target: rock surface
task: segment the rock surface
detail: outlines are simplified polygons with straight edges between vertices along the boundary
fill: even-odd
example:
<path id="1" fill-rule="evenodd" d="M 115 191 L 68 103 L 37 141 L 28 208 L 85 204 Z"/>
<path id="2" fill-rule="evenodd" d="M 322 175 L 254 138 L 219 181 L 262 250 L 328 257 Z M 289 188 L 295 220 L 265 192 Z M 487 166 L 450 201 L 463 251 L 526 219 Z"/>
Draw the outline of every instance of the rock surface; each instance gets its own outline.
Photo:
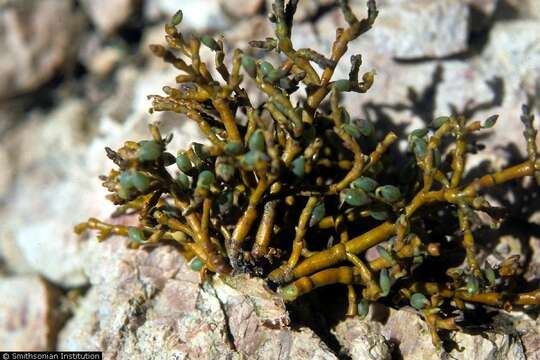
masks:
<path id="1" fill-rule="evenodd" d="M 27 1 L 13 2 L 6 4 L 0 12 L 0 100 L 11 97 L 34 90 L 51 79 L 68 63 L 75 57 L 78 43 L 77 39 L 84 23 L 82 17 L 73 8 L 71 1 L 67 0 L 42 0 L 38 1 Z"/>
<path id="2" fill-rule="evenodd" d="M 458 332 L 452 334 L 451 339 L 456 342 L 456 347 L 449 353 L 443 353 L 435 348 L 425 322 L 411 309 L 403 309 L 397 310 L 386 308 L 380 305 L 372 306 L 370 312 L 365 320 L 356 319 L 348 319 L 337 326 L 335 331 L 338 339 L 343 346 L 347 348 L 353 359 L 382 359 L 388 356 L 388 343 L 394 346 L 393 354 L 405 360 L 414 360 L 419 359 L 426 360 L 446 358 L 453 359 L 501 360 L 508 359 L 526 359 L 523 347 L 518 339 L 514 336 L 500 334 L 486 331 L 481 337 Z M 381 333 L 387 341 L 376 339 Z M 386 353 L 380 350 L 386 348 Z M 355 338 L 356 333 L 360 338 Z M 360 342 L 359 339 L 366 339 Z"/>
<path id="3" fill-rule="evenodd" d="M 136 5 L 140 2 L 137 0 L 83 0 L 82 4 L 94 24 L 98 29 L 98 30 L 106 35 L 114 32 L 126 22 L 134 12 L 136 9 Z"/>
<path id="4" fill-rule="evenodd" d="M 165 245 L 152 250 L 127 250 L 125 239 L 113 238 L 101 244 L 94 245 L 86 267 L 93 287 L 60 335 L 59 348 L 65 350 L 103 350 L 106 357 L 138 359 L 169 359 L 174 356 L 181 359 L 336 359 L 333 354 L 312 331 L 306 328 L 293 329 L 289 327 L 290 320 L 281 299 L 270 293 L 258 279 L 240 278 L 226 280 L 215 277 L 213 281 L 201 285 L 198 273 L 189 270 L 184 260 L 174 248 Z"/>
<path id="5" fill-rule="evenodd" d="M 58 300 L 58 292 L 39 277 L 32 276 L 28 277 L 15 277 L 0 279 L 0 350 L 5 351 L 52 351 L 60 323 L 60 318 L 55 307 Z"/>

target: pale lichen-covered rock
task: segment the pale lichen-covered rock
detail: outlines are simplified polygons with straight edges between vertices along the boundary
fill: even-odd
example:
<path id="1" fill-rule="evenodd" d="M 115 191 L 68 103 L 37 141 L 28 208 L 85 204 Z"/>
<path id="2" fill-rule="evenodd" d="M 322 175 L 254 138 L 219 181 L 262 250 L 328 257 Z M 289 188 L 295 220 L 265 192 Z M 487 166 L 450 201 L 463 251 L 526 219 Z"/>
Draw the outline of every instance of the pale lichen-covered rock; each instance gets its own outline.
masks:
<path id="1" fill-rule="evenodd" d="M 410 307 L 396 310 L 379 305 L 371 306 L 369 314 L 365 321 L 383 322 L 381 332 L 388 341 L 394 344 L 396 348 L 395 352 L 400 354 L 401 358 L 405 360 L 427 360 L 444 358 L 465 360 L 469 359 L 484 360 L 526 359 L 521 342 L 517 336 L 485 331 L 482 335 L 472 335 L 462 332 L 453 332 L 450 336 L 456 345 L 449 354 L 436 349 L 432 343 L 432 339 L 426 324 Z"/>
<path id="2" fill-rule="evenodd" d="M 101 244 L 96 244 L 86 262 L 86 270 L 93 286 L 81 305 L 60 335 L 59 348 L 66 350 L 94 349 L 104 351 L 106 357 L 115 357 L 119 359 L 169 359 L 174 356 L 180 359 L 331 359 L 336 358 L 323 342 L 308 328 L 293 329 L 288 326 L 290 321 L 282 300 L 264 286 L 262 280 L 239 277 L 232 279 L 215 278 L 201 285 L 198 273 L 189 270 L 182 256 L 172 246 L 161 246 L 155 249 L 139 250 L 126 249 L 126 239 L 112 238 Z"/>
<path id="3" fill-rule="evenodd" d="M 201 32 L 216 30 L 223 30 L 229 28 L 233 23 L 232 18 L 226 15 L 222 8 L 219 0 L 182 1 L 180 4 L 178 0 L 158 0 L 154 1 L 150 1 L 145 4 L 145 9 L 146 17 L 150 19 L 169 18 L 181 8 L 184 15 L 181 26 L 185 29 L 192 29 Z"/>
<path id="4" fill-rule="evenodd" d="M 58 291 L 53 288 L 42 279 L 34 276 L 24 277 L 0 278 L 0 350 L 5 351 L 42 351 L 53 350 L 55 339 L 61 319 L 56 309 L 58 298 Z"/>
<path id="5" fill-rule="evenodd" d="M 107 35 L 112 33 L 126 23 L 136 10 L 141 1 L 137 0 L 82 0 L 82 4 L 92 21 L 99 31 Z"/>
<path id="6" fill-rule="evenodd" d="M 357 317 L 353 318 L 349 318 L 339 323 L 333 331 L 334 334 L 342 347 L 346 350 L 353 360 L 387 360 L 391 359 L 391 348 L 381 332 L 382 325 L 378 322 L 368 321 L 364 321 Z"/>
<path id="7" fill-rule="evenodd" d="M 0 12 L 0 99 L 8 98 L 34 90 L 54 77 L 64 66 L 75 58 L 78 41 L 78 37 L 84 22 L 82 16 L 74 10 L 72 2 L 68 0 L 41 0 L 39 1 L 16 1 L 5 4 Z"/>
<path id="8" fill-rule="evenodd" d="M 364 49 L 364 52 L 374 52 L 383 53 L 396 58 L 404 59 L 437 58 L 445 57 L 464 52 L 467 48 L 469 9 L 467 5 L 461 1 L 449 0 L 434 1 L 428 0 L 414 0 L 412 1 L 384 2 L 379 5 L 379 16 L 373 29 L 354 42 L 354 47 Z M 336 26 L 344 27 L 345 23 L 340 11 L 336 9 L 322 17 L 317 23 L 318 32 L 323 38 L 325 43 L 334 39 Z M 366 15 L 365 3 L 354 5 L 353 9 L 359 18 Z"/>

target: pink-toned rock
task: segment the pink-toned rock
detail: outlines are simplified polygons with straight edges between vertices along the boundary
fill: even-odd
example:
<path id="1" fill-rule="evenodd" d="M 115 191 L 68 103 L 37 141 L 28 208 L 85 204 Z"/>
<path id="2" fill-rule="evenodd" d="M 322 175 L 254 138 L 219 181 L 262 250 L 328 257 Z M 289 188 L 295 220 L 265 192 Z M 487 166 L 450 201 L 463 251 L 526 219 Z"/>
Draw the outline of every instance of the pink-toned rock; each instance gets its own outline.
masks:
<path id="1" fill-rule="evenodd" d="M 34 90 L 51 79 L 68 63 L 75 58 L 78 43 L 77 39 L 83 24 L 82 16 L 73 9 L 71 1 L 67 0 L 42 0 L 40 1 L 29 1 L 11 2 L 2 7 L 0 14 L 0 99 L 12 97 L 30 91 Z"/>
<path id="2" fill-rule="evenodd" d="M 60 334 L 59 349 L 91 349 L 104 351 L 106 357 L 138 359 L 158 358 L 199 359 L 332 359 L 336 358 L 321 340 L 308 328 L 293 329 L 289 327 L 290 321 L 282 300 L 264 286 L 262 280 L 245 277 L 225 278 L 214 277 L 211 281 L 201 284 L 197 273 L 190 270 L 177 250 L 169 246 L 161 246 L 152 250 L 130 250 L 126 248 L 126 239 L 112 238 L 101 244 L 95 244 L 86 265 L 86 270 L 93 287 L 73 317 Z"/>
<path id="3" fill-rule="evenodd" d="M 135 0 L 83 0 L 82 4 L 89 15 L 92 21 L 99 30 L 101 32 L 105 34 L 111 34 L 124 24 L 135 11 L 139 1 Z"/>
<path id="4" fill-rule="evenodd" d="M 60 320 L 55 306 L 58 300 L 58 291 L 54 289 L 42 279 L 38 277 L 14 277 L 0 279 L 0 349 L 4 351 L 40 351 L 53 350 L 55 338 L 58 331 Z"/>

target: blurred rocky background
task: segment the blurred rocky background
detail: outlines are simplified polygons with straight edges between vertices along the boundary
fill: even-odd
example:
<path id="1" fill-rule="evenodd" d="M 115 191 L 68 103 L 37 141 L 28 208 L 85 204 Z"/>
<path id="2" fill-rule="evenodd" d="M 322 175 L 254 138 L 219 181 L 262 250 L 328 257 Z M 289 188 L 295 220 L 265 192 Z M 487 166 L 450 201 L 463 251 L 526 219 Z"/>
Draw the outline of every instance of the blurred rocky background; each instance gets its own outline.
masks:
<path id="1" fill-rule="evenodd" d="M 246 47 L 248 40 L 269 37 L 273 29 L 265 18 L 271 1 L 257 0 L 0 0 L 0 350 L 103 350 L 109 359 L 304 359 L 438 359 L 444 356 L 433 348 L 426 326 L 413 311 L 374 308 L 366 320 L 317 318 L 317 304 L 310 304 L 302 313 L 312 312 L 310 322 L 305 315 L 290 316 L 282 302 L 255 279 L 239 278 L 228 284 L 217 278 L 203 285 L 173 248 L 163 247 L 152 251 L 128 250 L 123 239 L 116 238 L 98 245 L 93 236 L 77 237 L 72 230 L 73 225 L 91 216 L 105 218 L 113 211 L 96 176 L 108 172 L 111 165 L 104 155 L 104 146 L 117 147 L 126 139 L 145 139 L 148 121 L 161 120 L 164 128 L 175 133 L 174 150 L 198 137 L 196 127 L 176 115 L 148 113 L 147 95 L 159 93 L 162 86 L 174 80 L 175 71 L 149 54 L 148 43 L 163 43 L 163 24 L 179 7 L 184 11 L 183 31 L 225 35 L 227 48 Z M 335 77 L 347 75 L 349 54 L 363 54 L 363 70 L 376 70 L 376 81 L 369 93 L 346 98 L 350 113 L 402 134 L 429 123 L 434 117 L 455 113 L 482 120 L 495 113 L 501 116 L 493 132 L 481 140 L 487 150 L 471 160 L 471 167 L 490 161 L 493 169 L 521 159 L 526 151 L 519 119 L 521 104 L 540 100 L 540 0 L 379 0 L 380 14 L 374 29 L 352 45 Z M 491 235 L 488 247 L 495 255 L 521 254 L 529 280 L 538 282 L 540 275 L 540 223 L 538 191 L 526 184 L 516 184 L 512 192 L 495 199 L 510 208 L 512 221 Z M 454 359 L 540 359 L 540 321 L 524 313 L 500 320 L 511 327 L 498 327 L 477 333 L 451 335 L 457 346 L 448 355 Z M 345 23 L 333 0 L 301 0 L 293 34 L 296 45 L 328 53 L 337 27 Z M 365 0 L 350 0 L 359 17 L 365 14 Z"/>

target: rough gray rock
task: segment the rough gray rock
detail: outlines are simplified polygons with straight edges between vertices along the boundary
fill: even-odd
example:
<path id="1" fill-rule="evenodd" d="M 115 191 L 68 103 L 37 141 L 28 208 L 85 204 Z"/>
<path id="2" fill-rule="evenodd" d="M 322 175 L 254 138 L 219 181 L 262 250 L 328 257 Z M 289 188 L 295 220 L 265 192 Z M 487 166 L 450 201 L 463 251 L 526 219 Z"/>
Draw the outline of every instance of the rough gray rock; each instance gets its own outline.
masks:
<path id="1" fill-rule="evenodd" d="M 60 323 L 61 319 L 56 309 L 58 298 L 58 291 L 52 287 L 39 277 L 30 276 L 28 277 L 13 277 L 0 279 L 0 350 L 5 351 L 42 351 L 53 350 L 54 342 Z"/>
<path id="2" fill-rule="evenodd" d="M 176 0 L 158 0 L 145 3 L 145 13 L 147 18 L 155 20 L 164 17 L 170 18 L 174 14 L 181 8 L 184 15 L 182 22 L 183 29 L 191 29 L 200 32 L 204 32 L 222 30 L 229 28 L 233 22 L 223 11 L 219 0 L 184 1 L 180 3 Z"/>
<path id="3" fill-rule="evenodd" d="M 364 321 L 357 317 L 355 318 L 349 318 L 339 323 L 332 332 L 336 337 L 340 344 L 346 350 L 353 360 L 387 360 L 391 359 L 391 347 L 388 342 L 381 333 L 382 323 L 371 321 Z"/>
<path id="4" fill-rule="evenodd" d="M 202 285 L 198 273 L 189 270 L 183 258 L 172 246 L 161 246 L 152 250 L 130 250 L 126 248 L 126 239 L 112 238 L 101 244 L 95 244 L 85 267 L 93 287 L 59 337 L 59 348 L 64 350 L 99 349 L 105 352 L 106 357 L 137 359 L 169 359 L 173 356 L 182 359 L 336 359 L 332 353 L 311 330 L 306 328 L 292 329 L 288 326 L 290 320 L 281 299 L 267 290 L 261 280 L 242 277 L 231 279 L 216 278 Z"/>
<path id="5" fill-rule="evenodd" d="M 426 323 L 411 309 L 406 308 L 398 310 L 390 309 L 377 305 L 372 307 L 365 321 L 369 322 L 373 321 L 377 322 L 382 321 L 382 327 L 381 332 L 387 340 L 396 345 L 396 352 L 400 354 L 404 360 L 413 360 L 420 359 L 424 360 L 439 359 L 444 356 L 451 359 L 464 359 L 491 360 L 520 359 L 525 360 L 524 350 L 518 337 L 491 332 L 486 332 L 481 335 L 471 335 L 461 332 L 455 332 L 451 334 L 451 339 L 457 343 L 457 348 L 452 350 L 449 354 L 444 354 L 435 348 Z M 360 321 L 355 328 L 361 328 Z"/>
<path id="6" fill-rule="evenodd" d="M 84 22 L 82 16 L 73 10 L 71 0 L 42 0 L 40 1 L 21 1 L 8 3 L 0 10 L 0 99 L 11 97 L 34 90 L 48 81 L 76 56 L 79 33 Z"/>
<path id="7" fill-rule="evenodd" d="M 130 16 L 135 12 L 137 5 L 141 2 L 138 0 L 82 0 L 82 4 L 92 21 L 99 31 L 106 35 L 110 34 L 114 32 L 129 20 Z"/>
<path id="8" fill-rule="evenodd" d="M 440 58 L 457 54 L 467 50 L 469 7 L 461 1 L 449 0 L 436 1 L 426 0 L 414 0 L 412 1 L 384 2 L 379 5 L 379 16 L 373 29 L 359 39 L 355 41 L 354 46 L 368 52 L 384 53 L 392 57 L 403 59 Z M 336 26 L 346 26 L 340 10 L 336 9 L 317 21 L 317 29 L 325 44 L 334 39 Z M 356 4 L 352 7 L 359 18 L 366 15 L 365 1 L 360 4 Z"/>

